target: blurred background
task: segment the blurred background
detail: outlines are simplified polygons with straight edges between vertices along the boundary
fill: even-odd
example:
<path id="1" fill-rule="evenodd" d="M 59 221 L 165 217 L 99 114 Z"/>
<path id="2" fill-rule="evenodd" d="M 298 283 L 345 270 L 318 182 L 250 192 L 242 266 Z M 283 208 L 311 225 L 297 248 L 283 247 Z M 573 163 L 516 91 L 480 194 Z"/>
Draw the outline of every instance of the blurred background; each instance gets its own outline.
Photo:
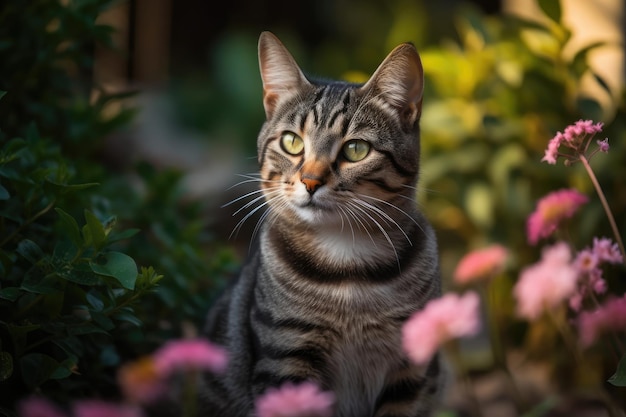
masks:
<path id="1" fill-rule="evenodd" d="M 388 0 L 294 2 L 281 0 L 212 2 L 200 0 L 35 0 L 3 2 L 0 6 L 0 92 L 0 125 L 4 159 L 0 171 L 0 201 L 3 264 L 0 300 L 2 348 L 14 357 L 10 373 L 0 366 L 0 388 L 22 384 L 0 405 L 10 409 L 16 398 L 37 389 L 64 399 L 79 395 L 114 395 L 114 369 L 127 360 L 149 352 L 167 339 L 196 333 L 213 298 L 236 272 L 246 253 L 257 218 L 247 219 L 238 233 L 232 233 L 248 211 L 235 212 L 246 203 L 222 206 L 251 189 L 244 185 L 230 188 L 256 169 L 256 135 L 264 119 L 256 45 L 260 31 L 271 30 L 282 40 L 307 74 L 364 82 L 394 46 L 411 40 L 420 52 L 427 80 L 422 119 L 422 165 L 418 201 L 435 227 L 440 242 L 444 287 L 454 291 L 451 274 L 463 253 L 497 242 L 512 252 L 508 271 L 493 284 L 494 312 L 507 358 L 529 374 L 533 403 L 546 404 L 543 393 L 567 387 L 597 387 L 616 366 L 599 348 L 583 368 L 559 359 L 562 342 L 545 323 L 521 323 L 514 315 L 511 291 L 521 267 L 538 260 L 539 249 L 526 244 L 525 221 L 538 198 L 558 188 L 574 187 L 591 196 L 595 193 L 582 167 L 540 164 L 549 139 L 579 118 L 602 122 L 612 150 L 597 156 L 592 164 L 610 202 L 621 230 L 626 230 L 626 144 L 624 39 L 626 16 L 623 0 Z M 104 243 L 163 276 L 158 285 L 132 299 L 132 315 L 114 319 L 105 336 L 99 333 L 71 334 L 45 329 L 47 336 L 63 340 L 44 353 L 70 370 L 61 377 L 51 371 L 37 380 L 23 380 L 16 358 L 31 351 L 15 341 L 24 334 L 41 337 L 23 326 L 40 320 L 52 306 L 44 303 L 32 318 L 34 294 L 45 294 L 20 287 L 19 279 L 43 259 L 56 259 L 67 224 L 49 208 L 59 207 L 80 225 L 90 224 L 83 211 L 92 211 L 109 234 L 107 219 L 113 218 L 120 237 Z M 581 249 L 595 236 L 611 236 L 600 203 L 593 197 L 568 233 Z M 468 369 L 479 376 L 489 374 L 494 364 L 486 356 L 484 339 L 463 347 Z M 98 290 L 105 300 L 103 308 L 88 294 L 96 294 L 82 284 L 78 297 L 92 315 L 110 307 L 119 310 L 117 293 Z M 624 270 L 610 272 L 609 285 L 617 295 L 625 292 Z M 485 379 L 480 397 L 498 398 L 498 379 Z M 522 415 L 506 401 L 484 415 Z M 38 245 L 37 255 L 24 256 L 24 237 Z M 59 318 L 75 304 L 56 299 Z M 473 414 L 462 406 L 450 408 L 449 415 Z M 56 187 L 39 187 L 44 179 Z M 85 272 L 72 263 L 72 273 Z M 543 366 L 529 367 L 529 358 Z M 472 400 L 456 398 L 456 405 Z M 2 287 L 22 290 L 8 293 Z"/>

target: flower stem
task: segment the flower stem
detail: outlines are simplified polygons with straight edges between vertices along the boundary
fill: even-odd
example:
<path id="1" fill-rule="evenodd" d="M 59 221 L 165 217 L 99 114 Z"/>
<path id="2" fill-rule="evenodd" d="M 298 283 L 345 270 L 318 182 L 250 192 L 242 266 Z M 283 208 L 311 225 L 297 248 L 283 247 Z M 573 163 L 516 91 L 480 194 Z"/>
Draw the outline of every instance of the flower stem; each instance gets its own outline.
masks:
<path id="1" fill-rule="evenodd" d="M 505 356 L 498 324 L 496 319 L 498 316 L 496 309 L 497 294 L 494 285 L 495 280 L 491 279 L 487 285 L 481 285 L 480 290 L 482 294 L 487 311 L 488 328 L 491 345 L 491 351 L 493 358 L 495 368 L 500 370 L 506 378 L 509 385 L 514 404 L 520 414 L 527 410 L 527 405 L 524 399 L 513 375 L 509 368 L 507 360 Z"/>
<path id="2" fill-rule="evenodd" d="M 602 204 L 608 219 L 614 235 L 616 241 L 620 249 L 622 256 L 623 261 L 626 266 L 626 251 L 624 244 L 622 240 L 613 215 L 605 196 L 599 183 L 590 165 L 588 160 L 582 153 L 579 158 L 581 162 L 584 166 L 594 186 Z"/>

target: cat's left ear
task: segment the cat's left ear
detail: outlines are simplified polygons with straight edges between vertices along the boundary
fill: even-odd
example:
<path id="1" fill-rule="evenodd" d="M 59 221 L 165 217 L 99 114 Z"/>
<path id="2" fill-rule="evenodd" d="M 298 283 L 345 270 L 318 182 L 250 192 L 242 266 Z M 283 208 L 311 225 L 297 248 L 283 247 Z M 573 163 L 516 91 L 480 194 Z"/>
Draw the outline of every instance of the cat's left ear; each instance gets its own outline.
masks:
<path id="1" fill-rule="evenodd" d="M 409 42 L 398 46 L 388 55 L 362 89 L 373 89 L 375 94 L 379 94 L 392 106 L 399 110 L 400 118 L 411 127 L 419 119 L 421 112 L 424 84 L 423 67 L 419 56 L 415 47 Z"/>
<path id="2" fill-rule="evenodd" d="M 278 38 L 270 32 L 264 32 L 260 35 L 258 47 L 259 63 L 263 87 L 263 102 L 267 118 L 269 119 L 273 113 L 279 101 L 295 94 L 305 85 L 310 84 L 292 56 Z"/>

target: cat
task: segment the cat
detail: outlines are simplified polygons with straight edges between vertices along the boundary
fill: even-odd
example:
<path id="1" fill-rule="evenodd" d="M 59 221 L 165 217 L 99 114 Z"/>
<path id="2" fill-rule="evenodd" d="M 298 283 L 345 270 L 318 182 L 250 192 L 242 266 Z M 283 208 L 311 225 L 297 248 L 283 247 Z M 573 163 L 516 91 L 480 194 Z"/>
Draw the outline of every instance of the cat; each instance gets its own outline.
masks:
<path id="1" fill-rule="evenodd" d="M 289 382 L 311 381 L 335 395 L 334 417 L 414 417 L 431 415 L 443 386 L 444 375 L 438 355 L 426 366 L 411 365 L 401 347 L 401 327 L 409 316 L 441 293 L 437 246 L 435 233 L 414 202 L 420 155 L 419 123 L 423 92 L 423 69 L 415 46 L 406 42 L 393 50 L 364 85 L 307 78 L 283 44 L 272 34 L 264 31 L 259 38 L 259 59 L 266 119 L 258 135 L 259 197 L 245 206 L 252 212 L 264 207 L 257 243 L 239 277 L 216 302 L 209 314 L 205 334 L 212 342 L 224 346 L 229 352 L 229 368 L 222 376 L 206 375 L 201 390 L 199 416 L 254 417 L 254 400 L 268 389 Z"/>

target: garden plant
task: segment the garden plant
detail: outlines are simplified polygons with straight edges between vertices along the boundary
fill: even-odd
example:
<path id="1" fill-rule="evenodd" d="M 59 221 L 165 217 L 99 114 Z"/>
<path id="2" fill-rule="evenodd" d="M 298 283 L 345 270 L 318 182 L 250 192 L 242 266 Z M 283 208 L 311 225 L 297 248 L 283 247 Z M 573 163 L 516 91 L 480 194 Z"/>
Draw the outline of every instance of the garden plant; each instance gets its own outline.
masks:
<path id="1" fill-rule="evenodd" d="M 588 406 L 601 415 L 621 416 L 626 406 L 626 259 L 623 242 L 626 219 L 624 160 L 626 153 L 626 94 L 613 91 L 588 63 L 602 42 L 594 42 L 566 56 L 573 29 L 566 26 L 559 1 L 537 1 L 545 19 L 533 23 L 513 16 L 485 15 L 465 3 L 453 14 L 456 32 L 437 42 L 429 39 L 424 3 L 396 0 L 385 6 L 390 22 L 374 35 L 364 28 L 342 27 L 345 37 L 362 38 L 376 58 L 400 40 L 415 39 L 423 61 L 427 85 L 422 118 L 422 165 L 418 201 L 438 232 L 445 294 L 405 323 L 402 344 L 411 361 L 425 363 L 438 348 L 444 350 L 453 372 L 453 398 L 445 400 L 439 416 L 491 416 L 488 402 L 477 387 L 487 377 L 496 375 L 513 416 L 573 415 Z M 93 45 L 112 47 L 112 28 L 98 23 L 97 16 L 114 2 L 107 0 L 57 1 L 35 0 L 7 4 L 0 9 L 0 367 L 0 415 L 27 417 L 142 416 L 142 405 L 150 404 L 175 379 L 182 382 L 186 416 L 195 414 L 192 398 L 198 372 L 225 372 L 229 352 L 191 333 L 200 327 L 213 297 L 237 268 L 237 257 L 227 244 L 214 238 L 202 201 L 185 199 L 181 171 L 157 168 L 143 161 L 119 168 L 107 155 L 107 139 L 119 132 L 131 133 L 138 110 L 135 91 L 112 93 L 93 83 Z M 310 383 L 284 385 L 256 399 L 258 417 L 332 416 L 333 395 Z M 357 47 L 335 69 L 353 81 L 362 81 L 362 74 L 351 71 L 369 60 Z M 226 97 L 247 110 L 256 101 L 258 110 L 250 123 L 257 123 L 263 110 L 258 90 L 247 95 Z M 590 78 L 614 101 L 607 107 L 581 89 L 582 80 Z M 310 53 L 323 65 L 332 67 L 333 47 L 323 44 Z M 170 98 L 182 108 L 190 104 L 197 113 L 197 103 L 186 103 L 183 82 Z M 523 370 L 531 368 L 540 370 L 540 384 Z M 427 327 L 431 340 L 414 340 Z M 202 128 L 210 130 L 214 121 L 208 115 Z"/>

